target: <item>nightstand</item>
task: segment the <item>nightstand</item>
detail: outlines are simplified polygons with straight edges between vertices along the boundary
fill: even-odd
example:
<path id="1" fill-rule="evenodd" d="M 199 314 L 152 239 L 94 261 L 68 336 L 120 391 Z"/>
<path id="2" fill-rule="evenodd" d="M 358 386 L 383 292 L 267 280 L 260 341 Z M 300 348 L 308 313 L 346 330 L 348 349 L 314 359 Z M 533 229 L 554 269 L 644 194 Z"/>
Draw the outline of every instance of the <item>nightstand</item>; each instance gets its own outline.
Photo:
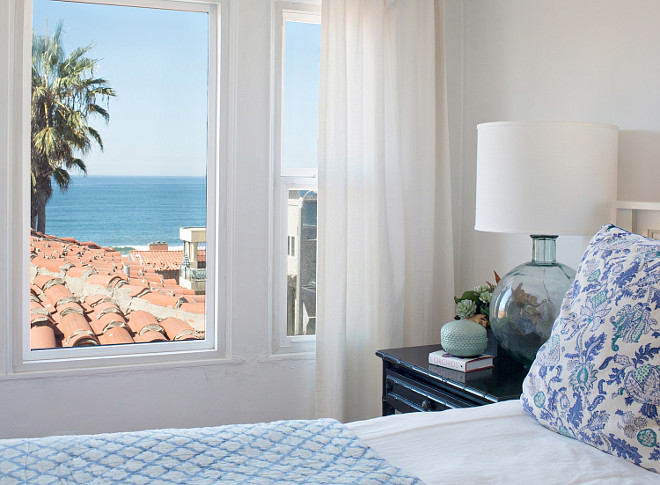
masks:
<path id="1" fill-rule="evenodd" d="M 428 353 L 441 349 L 440 345 L 423 346 L 381 350 L 375 354 L 383 360 L 382 382 L 383 386 L 382 403 L 382 415 L 394 414 L 397 410 L 403 413 L 421 411 L 440 411 L 448 409 L 480 406 L 501 401 L 519 398 L 527 371 L 523 366 L 507 356 L 496 356 L 493 368 L 469 373 L 465 373 L 428 364 Z"/>

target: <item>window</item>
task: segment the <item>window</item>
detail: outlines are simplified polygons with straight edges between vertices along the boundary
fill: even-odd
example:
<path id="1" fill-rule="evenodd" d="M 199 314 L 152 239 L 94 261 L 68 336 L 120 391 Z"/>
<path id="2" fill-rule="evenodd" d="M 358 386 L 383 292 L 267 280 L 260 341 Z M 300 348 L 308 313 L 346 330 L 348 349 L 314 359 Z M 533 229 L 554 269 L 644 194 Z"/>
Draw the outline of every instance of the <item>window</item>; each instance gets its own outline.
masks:
<path id="1" fill-rule="evenodd" d="M 276 351 L 284 352 L 313 350 L 316 320 L 317 188 L 318 107 L 320 65 L 320 15 L 318 6 L 282 3 L 276 3 L 275 85 L 274 198 L 274 321 L 273 344 Z"/>
<path id="2" fill-rule="evenodd" d="M 223 340 L 222 279 L 218 277 L 218 255 L 225 251 L 224 229 L 216 224 L 227 201 L 217 194 L 227 174 L 217 146 L 223 142 L 220 127 L 227 122 L 217 104 L 226 69 L 220 65 L 221 7 L 225 0 L 191 1 L 152 0 L 74 1 L 33 0 L 34 57 L 31 98 L 42 101 L 32 105 L 32 134 L 24 137 L 32 155 L 30 175 L 23 178 L 30 194 L 27 220 L 33 229 L 22 251 L 30 269 L 30 287 L 25 289 L 21 322 L 16 324 L 16 355 L 22 355 L 22 362 L 36 365 L 47 360 L 51 368 L 77 366 L 71 361 L 123 357 L 123 364 L 149 354 L 156 358 L 165 352 L 175 360 L 190 352 L 211 351 L 221 357 Z M 57 89 L 66 77 L 66 86 L 81 85 L 76 97 Z M 57 96 L 62 96 L 41 114 L 38 108 Z M 60 45 L 59 63 L 53 61 Z M 68 69 L 78 61 L 79 71 Z"/>

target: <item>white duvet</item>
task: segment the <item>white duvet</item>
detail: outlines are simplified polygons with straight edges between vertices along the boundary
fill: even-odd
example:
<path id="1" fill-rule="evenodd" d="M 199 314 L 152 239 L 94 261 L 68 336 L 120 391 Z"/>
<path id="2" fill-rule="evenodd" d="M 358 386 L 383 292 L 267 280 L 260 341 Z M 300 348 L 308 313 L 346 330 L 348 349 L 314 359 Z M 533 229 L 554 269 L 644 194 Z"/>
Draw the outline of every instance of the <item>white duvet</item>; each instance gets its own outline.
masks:
<path id="1" fill-rule="evenodd" d="M 543 427 L 523 411 L 519 401 L 515 400 L 479 407 L 438 412 L 400 414 L 351 423 L 346 425 L 384 458 L 404 470 L 417 476 L 427 484 L 594 484 L 614 484 L 621 485 L 660 484 L 660 475 L 646 470 L 627 461 L 607 454 L 581 442 L 564 437 Z"/>

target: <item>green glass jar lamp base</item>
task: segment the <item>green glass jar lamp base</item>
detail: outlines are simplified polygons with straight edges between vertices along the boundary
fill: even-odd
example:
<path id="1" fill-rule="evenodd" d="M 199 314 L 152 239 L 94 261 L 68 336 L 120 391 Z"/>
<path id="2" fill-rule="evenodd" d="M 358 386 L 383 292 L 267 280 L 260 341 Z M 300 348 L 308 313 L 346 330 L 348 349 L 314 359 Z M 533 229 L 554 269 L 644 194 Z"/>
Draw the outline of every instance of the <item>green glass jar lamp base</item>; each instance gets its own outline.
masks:
<path id="1" fill-rule="evenodd" d="M 532 235 L 533 243 L 533 261 L 518 266 L 502 278 L 494 290 L 491 302 L 489 319 L 492 330 L 500 346 L 515 359 L 527 367 L 531 366 L 538 350 L 549 338 L 554 322 L 559 313 L 564 296 L 575 276 L 575 270 L 555 260 L 557 236 L 543 235 Z"/>

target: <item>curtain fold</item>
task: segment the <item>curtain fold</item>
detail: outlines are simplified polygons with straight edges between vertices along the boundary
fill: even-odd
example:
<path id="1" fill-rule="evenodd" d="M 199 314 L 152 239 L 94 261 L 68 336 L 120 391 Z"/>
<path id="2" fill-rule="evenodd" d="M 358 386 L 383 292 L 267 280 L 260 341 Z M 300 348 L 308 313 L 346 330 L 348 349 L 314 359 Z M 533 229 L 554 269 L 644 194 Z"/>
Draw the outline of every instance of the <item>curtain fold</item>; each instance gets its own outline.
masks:
<path id="1" fill-rule="evenodd" d="M 439 342 L 440 324 L 453 318 L 453 257 L 447 123 L 443 43 L 443 2 L 428 0 L 334 0 L 323 2 L 319 154 L 316 414 L 348 421 L 380 415 L 381 361 L 374 354 L 377 349 Z"/>

